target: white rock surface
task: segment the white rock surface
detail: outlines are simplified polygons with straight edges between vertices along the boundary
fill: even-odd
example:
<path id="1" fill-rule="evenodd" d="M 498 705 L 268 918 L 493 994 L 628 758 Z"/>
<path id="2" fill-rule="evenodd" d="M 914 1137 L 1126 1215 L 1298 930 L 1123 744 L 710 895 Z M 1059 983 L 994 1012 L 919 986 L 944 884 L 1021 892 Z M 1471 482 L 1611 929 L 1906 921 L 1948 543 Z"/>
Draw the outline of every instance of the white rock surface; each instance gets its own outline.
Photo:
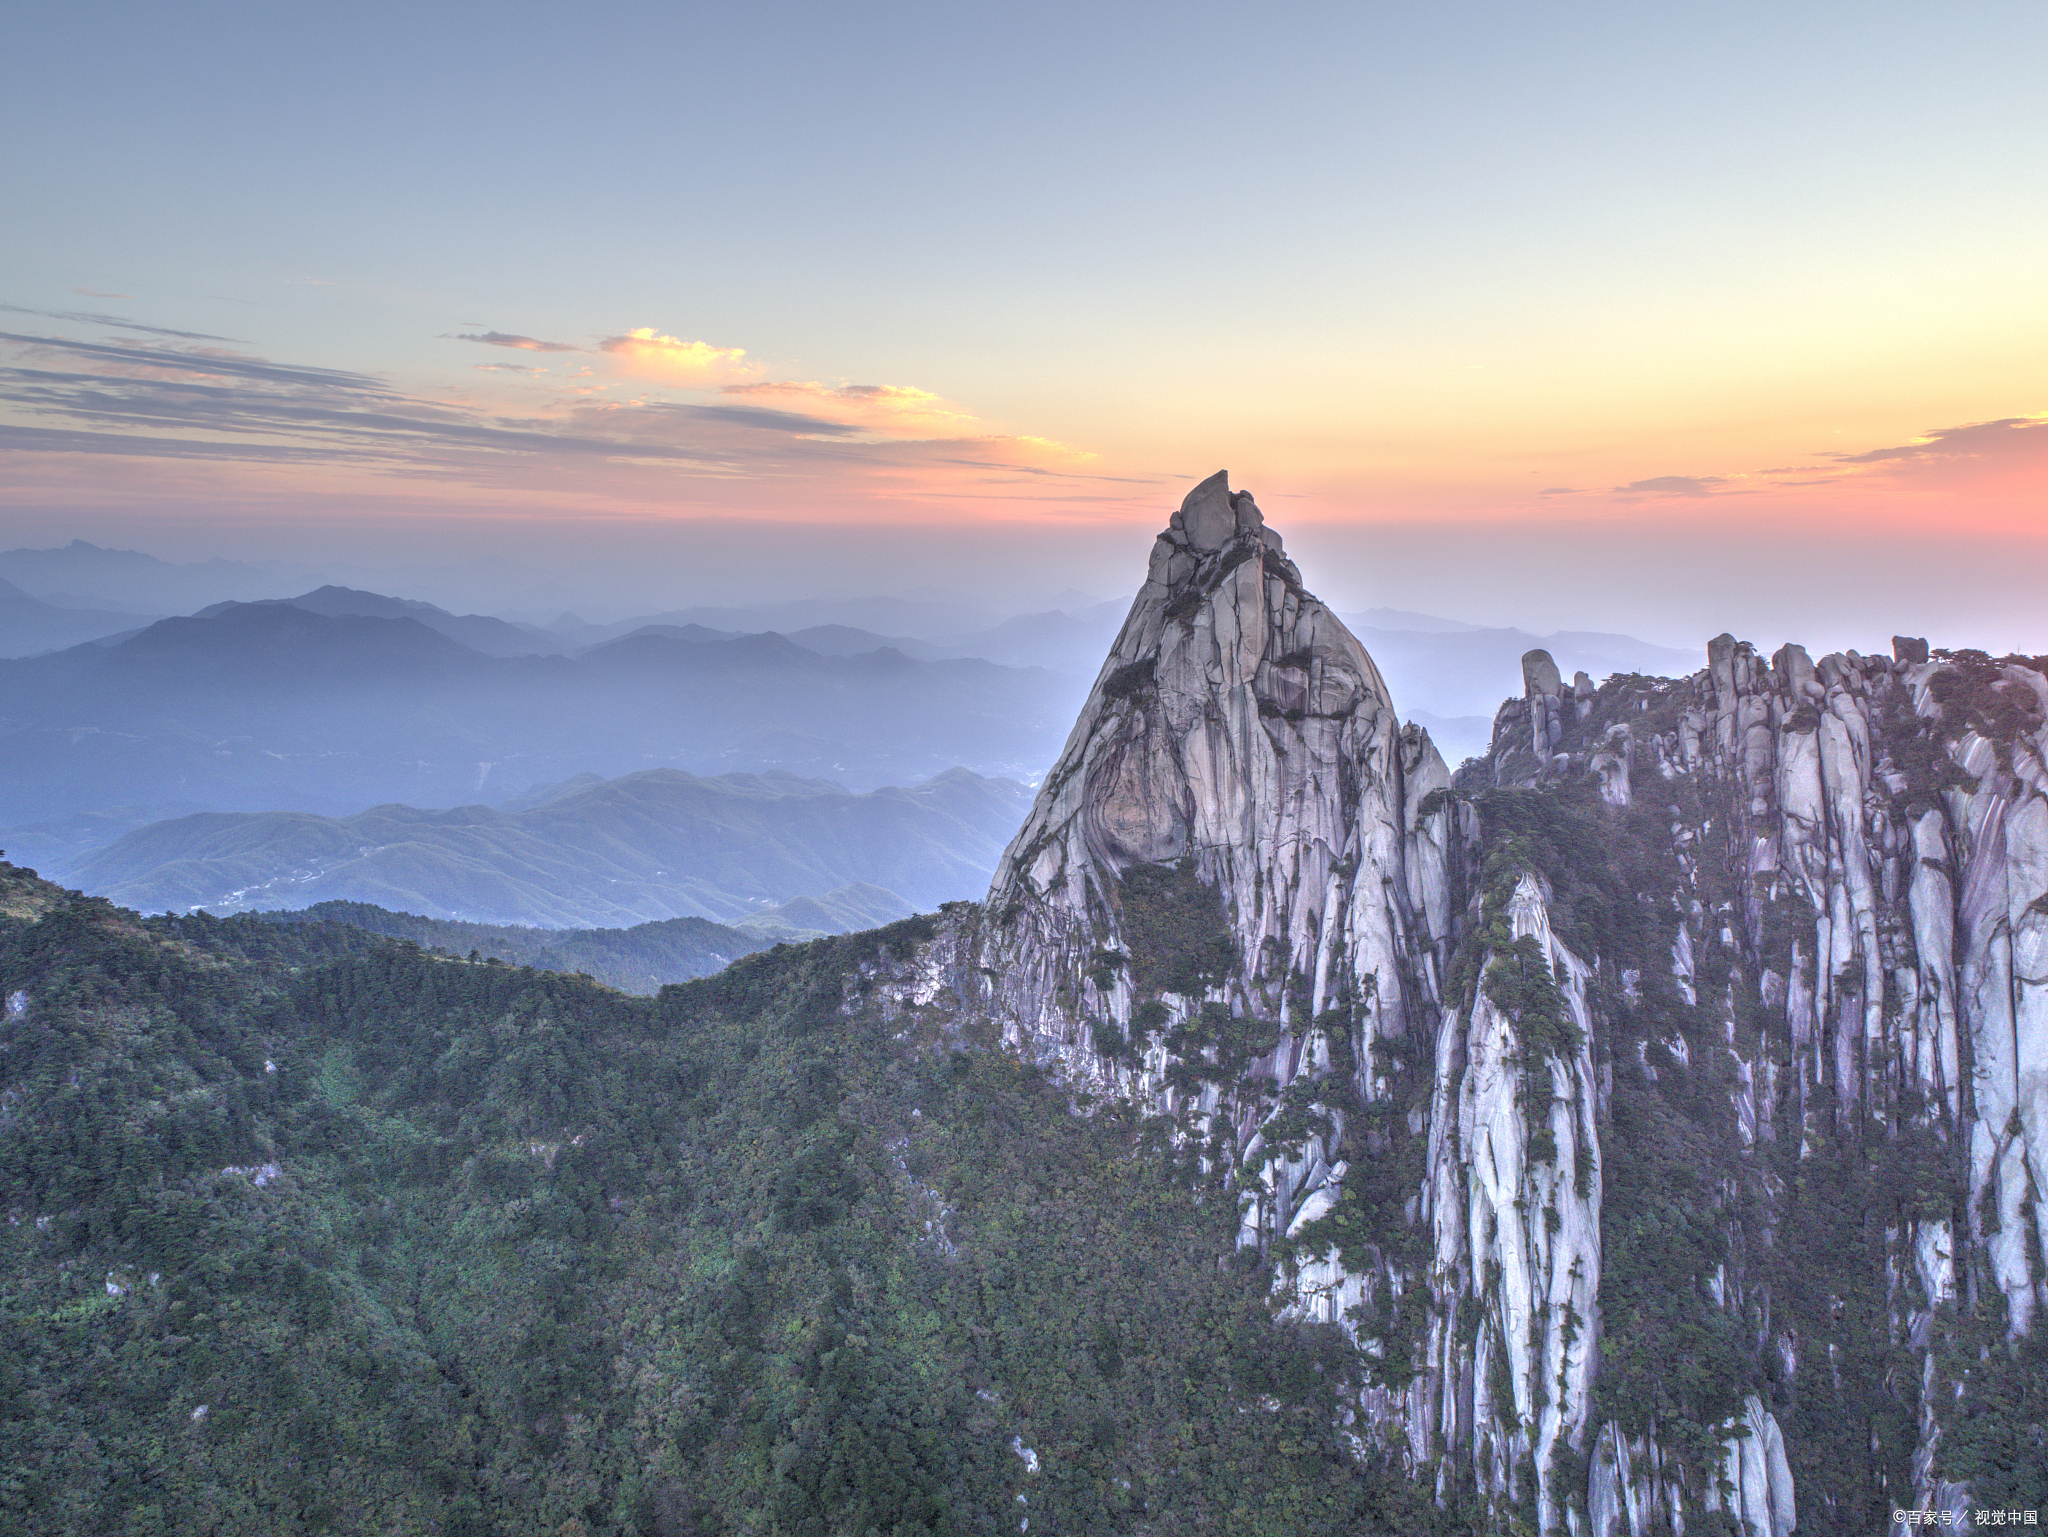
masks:
<path id="1" fill-rule="evenodd" d="M 1782 1066 L 1767 1052 L 1737 1063 L 1738 1113 L 1746 1139 L 1774 1138 L 1775 1083 L 1786 1073 L 1802 1150 L 1917 1122 L 1926 1135 L 1960 1149 L 1967 1172 L 1966 1233 L 1938 1212 L 1914 1215 L 1890 1233 L 1891 1326 L 1921 1354 L 1924 1384 L 1913 1502 L 1922 1509 L 1962 1508 L 1968 1493 L 1936 1477 L 1943 1405 L 1932 1333 L 1937 1311 L 1981 1286 L 2002 1291 L 2012 1332 L 2036 1328 L 2048 1291 L 2027 1257 L 2048 1240 L 2048 1135 L 2048 679 L 2031 667 L 1930 656 L 1924 642 L 1895 639 L 1895 659 L 1842 654 L 1815 659 L 1787 644 L 1766 665 L 1752 648 L 1724 635 L 1710 643 L 1707 673 L 1668 686 L 1683 709 L 1669 734 L 1562 755 L 1536 776 L 1592 771 L 1614 805 L 1623 764 L 1655 762 L 1666 779 L 1688 774 L 1733 789 L 1743 822 L 1725 835 L 1748 855 L 1740 906 L 1759 933 L 1766 913 L 1794 911 L 1811 917 L 1811 938 L 1795 933 L 1788 965 L 1757 979 L 1765 1006 L 1778 1014 L 1790 1056 Z M 2020 726 L 1989 741 L 1978 729 L 1921 731 L 1943 715 L 1943 700 L 1973 691 L 1979 711 L 1988 692 L 2016 702 Z M 1514 753 L 1543 728 L 1548 708 L 1534 690 L 1498 721 L 1494 762 L 1523 765 Z M 1673 960 L 1691 986 L 1690 949 Z M 1932 771 L 1911 759 L 1933 746 Z"/>

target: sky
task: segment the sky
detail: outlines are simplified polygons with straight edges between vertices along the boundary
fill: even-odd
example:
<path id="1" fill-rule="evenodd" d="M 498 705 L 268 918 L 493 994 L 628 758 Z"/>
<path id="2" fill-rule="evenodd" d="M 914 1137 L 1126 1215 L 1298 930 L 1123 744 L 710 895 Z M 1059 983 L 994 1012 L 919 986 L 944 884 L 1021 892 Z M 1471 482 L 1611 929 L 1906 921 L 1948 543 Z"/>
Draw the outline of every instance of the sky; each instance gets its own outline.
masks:
<path id="1" fill-rule="evenodd" d="M 165 556 L 380 560 L 396 572 L 493 561 L 544 574 L 584 608 L 839 591 L 1130 592 L 1165 513 L 1217 467 L 1252 489 L 1322 595 L 1533 629 L 1612 629 L 1691 646 L 1715 632 L 1880 649 L 1894 632 L 2048 653 L 2048 91 L 2048 11 L 2033 3 L 1074 5 L 106 5 L 87 2 L 14 18 L 0 191 L 0 545 L 92 540 Z"/>

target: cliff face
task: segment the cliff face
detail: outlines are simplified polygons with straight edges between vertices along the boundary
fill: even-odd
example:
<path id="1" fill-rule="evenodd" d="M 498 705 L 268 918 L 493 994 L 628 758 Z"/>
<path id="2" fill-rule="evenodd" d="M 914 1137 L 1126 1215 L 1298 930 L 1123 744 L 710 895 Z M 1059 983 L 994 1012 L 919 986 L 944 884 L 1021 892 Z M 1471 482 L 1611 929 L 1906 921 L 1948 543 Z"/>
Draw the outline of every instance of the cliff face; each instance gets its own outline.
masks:
<path id="1" fill-rule="evenodd" d="M 1391 1458 L 1490 1527 L 1596 1534 L 1741 1529 L 1758 1537 L 1885 1528 L 1895 1508 L 2023 1503 L 2048 1476 L 2048 1431 L 2002 1400 L 2048 1392 L 2048 1371 L 2027 1339 L 2043 1300 L 2048 1140 L 2048 680 L 2038 662 L 1935 655 L 1908 641 L 1891 657 L 1759 655 L 1724 635 L 1697 677 L 1564 682 L 1542 652 L 1525 659 L 1525 697 L 1502 708 L 1488 755 L 1450 776 L 1424 734 L 1400 725 L 1370 657 L 1312 596 L 1251 501 L 1217 476 L 1197 487 L 1154 547 L 1148 580 L 983 909 L 957 914 L 897 988 L 901 1004 L 954 1007 L 1065 1077 L 1083 1108 L 1108 1102 L 1153 1119 L 1241 1209 L 1240 1244 L 1270 1260 L 1282 1309 L 1347 1332 L 1367 1370 L 1348 1423 L 1360 1456 Z"/>
<path id="2" fill-rule="evenodd" d="M 2048 777 L 2043 766 L 2048 690 L 2042 659 L 1930 654 L 1924 641 L 1897 640 L 1892 657 L 1810 656 L 1790 645 L 1769 659 L 1724 634 L 1709 645 L 1709 668 L 1689 680 L 1614 679 L 1598 690 L 1567 691 L 1532 657 L 1525 698 L 1500 712 L 1491 755 L 1459 775 L 1484 808 L 1507 794 L 1558 801 L 1596 785 L 1613 824 L 1666 823 L 1677 866 L 1650 890 L 1662 924 L 1654 939 L 1608 947 L 1640 968 L 1665 960 L 1678 996 L 1669 1031 L 1624 997 L 1602 1026 L 1610 1059 L 1633 1048 L 1638 1081 L 1681 1076 L 1700 1103 L 1686 1116 L 1720 1185 L 1691 1204 L 1714 1233 L 1710 1326 L 1723 1326 L 1777 1413 L 1750 1394 L 1725 1468 L 1740 1511 L 1776 1528 L 1796 1481 L 1803 1527 L 1851 1518 L 1856 1484 L 1890 1490 L 1893 1504 L 1954 1510 L 2032 1495 L 2048 1464 L 2038 1407 L 2005 1403 L 2013 1341 L 2030 1334 L 2044 1299 L 2044 1215 L 2039 1206 L 2048 1109 Z M 1608 1426 L 1591 1487 L 1595 1527 L 1627 1524 L 1660 1482 L 1657 1439 Z"/>

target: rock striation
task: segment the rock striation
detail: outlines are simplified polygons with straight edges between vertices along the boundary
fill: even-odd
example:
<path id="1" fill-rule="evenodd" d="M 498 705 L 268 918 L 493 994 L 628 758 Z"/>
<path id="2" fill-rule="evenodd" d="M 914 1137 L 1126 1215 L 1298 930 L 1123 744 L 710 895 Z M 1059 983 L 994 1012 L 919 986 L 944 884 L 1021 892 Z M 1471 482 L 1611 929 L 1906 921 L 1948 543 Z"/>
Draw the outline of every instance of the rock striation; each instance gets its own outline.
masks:
<path id="1" fill-rule="evenodd" d="M 1523 658 L 1524 695 L 1501 708 L 1488 754 L 1451 775 L 1424 732 L 1401 725 L 1372 659 L 1304 584 L 1251 497 L 1217 475 L 1195 487 L 1154 545 L 1146 583 L 983 906 L 959 909 L 901 974 L 868 979 L 903 1009 L 938 1010 L 1060 1074 L 1083 1110 L 1109 1103 L 1157 1122 L 1240 1212 L 1239 1245 L 1269 1262 L 1283 1313 L 1349 1336 L 1362 1374 L 1348 1424 L 1358 1455 L 1393 1459 L 1488 1529 L 1614 1537 L 1736 1529 L 1753 1537 L 1883 1528 L 1895 1508 L 1961 1510 L 2014 1492 L 2031 1433 L 2001 1405 L 2025 1363 L 2048 1277 L 2048 660 L 1942 652 L 1902 637 L 1889 657 L 1760 654 L 1723 635 L 1693 678 L 1564 678 L 1546 653 Z"/>

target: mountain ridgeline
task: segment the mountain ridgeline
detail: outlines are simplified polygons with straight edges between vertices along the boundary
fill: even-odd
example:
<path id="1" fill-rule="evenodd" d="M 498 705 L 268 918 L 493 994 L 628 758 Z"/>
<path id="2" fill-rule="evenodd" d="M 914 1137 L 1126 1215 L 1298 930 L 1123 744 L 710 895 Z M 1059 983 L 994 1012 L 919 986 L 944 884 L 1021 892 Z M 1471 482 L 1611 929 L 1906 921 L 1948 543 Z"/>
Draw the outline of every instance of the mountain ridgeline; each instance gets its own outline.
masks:
<path id="1" fill-rule="evenodd" d="M 884 648 L 855 656 L 822 656 L 773 633 L 708 640 L 641 631 L 576 655 L 489 655 L 407 614 L 319 613 L 290 602 L 229 604 L 203 617 L 168 618 L 126 637 L 0 665 L 0 826 L 36 825 L 128 806 L 263 812 L 283 807 L 341 817 L 384 802 L 447 807 L 592 771 L 608 778 L 665 766 L 696 774 L 781 771 L 831 779 L 859 790 L 916 781 L 961 764 L 983 774 L 1036 776 L 1071 711 L 1075 685 L 1050 673 L 967 659 L 920 661 Z M 445 617 L 461 635 L 484 641 L 467 618 Z"/>
<path id="2" fill-rule="evenodd" d="M 440 920 L 357 902 L 328 900 L 300 910 L 267 912 L 257 915 L 267 923 L 286 926 L 343 926 L 406 942 L 444 955 L 581 975 L 628 994 L 653 995 L 664 986 L 716 973 L 739 956 L 769 947 L 772 938 L 696 918 L 674 918 L 616 929 L 549 929 Z M 837 925 L 803 937 L 854 927 Z"/>
<path id="3" fill-rule="evenodd" d="M 1723 636 L 1700 675 L 1565 681 L 1538 651 L 1482 756 L 1452 775 L 1426 733 L 1399 720 L 1373 659 L 1313 595 L 1252 500 L 1218 475 L 1194 489 L 1154 547 L 1147 580 L 982 904 L 741 958 L 718 974 L 633 999 L 584 978 L 432 952 L 335 920 L 137 916 L 0 867 L 1 1507 L 19 1530 L 634 1534 L 1179 1533 L 1868 1534 L 1904 1508 L 1987 1511 L 2047 1505 L 2048 1153 L 2048 660 L 1934 652 L 1767 659 Z"/>

